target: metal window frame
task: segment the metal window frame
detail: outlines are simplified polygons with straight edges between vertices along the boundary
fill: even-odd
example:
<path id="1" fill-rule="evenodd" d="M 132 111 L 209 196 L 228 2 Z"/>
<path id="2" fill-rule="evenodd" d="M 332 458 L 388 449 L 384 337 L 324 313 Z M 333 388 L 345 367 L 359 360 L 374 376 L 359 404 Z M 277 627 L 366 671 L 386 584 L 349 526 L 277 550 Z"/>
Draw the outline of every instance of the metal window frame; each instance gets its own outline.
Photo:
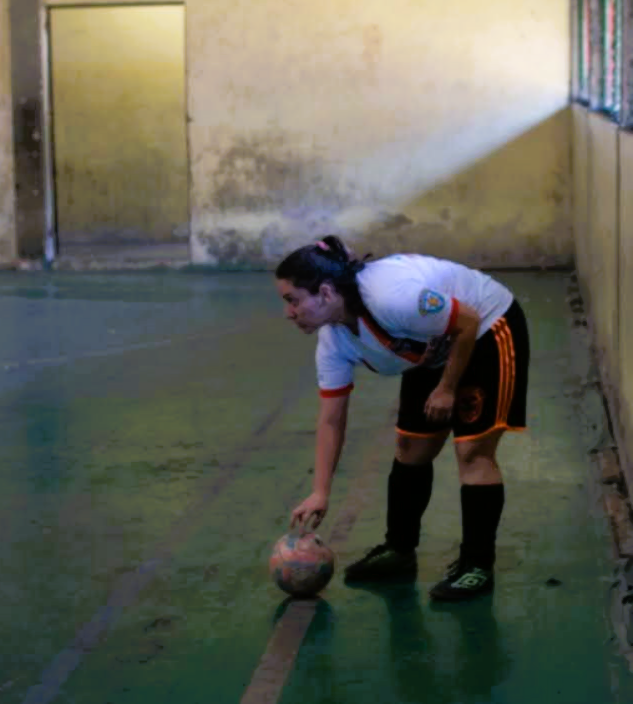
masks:
<path id="1" fill-rule="evenodd" d="M 573 101 L 589 105 L 589 77 L 590 57 L 587 52 L 589 44 L 587 40 L 585 23 L 590 11 L 590 0 L 574 0 L 571 4 L 571 55 L 570 59 L 571 69 L 571 96 Z"/>
<path id="2" fill-rule="evenodd" d="M 633 129 L 633 0 L 623 0 L 622 17 L 622 39 L 621 43 L 622 59 L 621 100 L 620 123 L 621 127 L 628 130 Z"/>
<path id="3" fill-rule="evenodd" d="M 633 0 L 576 0 L 572 4 L 572 100 L 585 105 L 591 110 L 605 114 L 620 126 L 626 129 L 633 127 Z M 583 30 L 584 13 L 588 11 L 589 18 L 588 90 L 583 90 L 582 69 L 584 42 Z M 613 77 L 612 95 L 606 95 L 610 81 L 607 76 L 610 62 L 609 52 L 613 52 L 615 64 Z M 607 32 L 607 24 L 610 20 L 609 8 L 615 6 L 615 25 L 613 34 Z"/>

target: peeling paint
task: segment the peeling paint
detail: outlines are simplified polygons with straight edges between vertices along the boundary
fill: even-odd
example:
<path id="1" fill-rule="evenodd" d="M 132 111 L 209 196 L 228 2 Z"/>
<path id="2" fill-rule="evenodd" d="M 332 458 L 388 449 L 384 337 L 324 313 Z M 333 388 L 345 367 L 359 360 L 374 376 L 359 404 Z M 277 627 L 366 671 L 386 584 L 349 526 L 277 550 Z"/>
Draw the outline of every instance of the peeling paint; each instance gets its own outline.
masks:
<path id="1" fill-rule="evenodd" d="M 358 249 L 383 255 L 396 251 L 418 251 L 483 267 L 572 267 L 574 254 L 571 224 L 569 141 L 570 116 L 565 110 L 452 179 L 420 194 L 414 202 L 401 204 L 388 201 L 379 191 L 368 188 L 359 171 L 358 180 L 337 178 L 337 167 L 324 156 L 329 150 L 298 134 L 264 130 L 248 138 L 237 138 L 224 131 L 205 135 L 205 142 L 217 142 L 212 169 L 208 156 L 200 157 L 193 181 L 205 185 L 205 199 L 194 206 L 194 262 L 221 266 L 272 267 L 284 253 L 331 232 L 349 238 Z"/>
<path id="2" fill-rule="evenodd" d="M 251 8 L 247 18 L 229 1 L 187 0 L 187 118 L 189 147 L 190 223 L 165 223 L 173 239 L 189 234 L 193 263 L 220 267 L 271 268 L 286 251 L 331 231 L 346 237 L 359 249 L 386 253 L 400 249 L 423 251 L 481 266 L 567 266 L 573 257 L 569 220 L 568 120 L 566 116 L 568 16 L 563 4 L 549 5 L 532 18 L 528 7 L 509 5 L 493 8 L 498 22 L 487 21 L 494 4 L 475 9 L 464 0 L 451 0 L 452 8 L 417 7 L 406 1 L 364 12 L 358 3 L 309 5 L 278 0 Z M 106 230 L 106 240 L 122 242 L 129 233 Z M 92 171 L 73 171 L 75 182 Z M 121 190 L 137 189 L 134 177 Z M 548 78 L 546 86 L 538 78 L 546 67 Z M 97 233 L 86 227 L 85 233 L 87 242 Z M 147 199 L 148 194 L 138 185 L 138 198 Z M 50 4 L 73 4 L 68 0 L 51 0 Z M 468 39 L 455 46 L 455 35 Z M 465 77 L 464 64 L 473 68 Z"/>
<path id="3" fill-rule="evenodd" d="M 190 25 L 190 134 L 192 149 L 192 252 L 195 263 L 232 267 L 272 267 L 282 254 L 329 231 L 346 236 L 360 250 L 392 251 L 403 248 L 491 266 L 569 266 L 573 256 L 570 222 L 569 117 L 566 112 L 568 89 L 568 15 L 563 5 L 549 5 L 531 18 L 528 7 L 509 5 L 494 10 L 498 23 L 487 22 L 491 5 L 476 10 L 463 0 L 451 0 L 451 10 L 402 2 L 367 13 L 355 2 L 340 8 L 330 1 L 309 6 L 275 0 L 250 9 L 248 22 L 225 0 L 212 4 L 192 1 L 188 6 Z M 537 78 L 544 69 L 549 77 L 547 87 Z M 456 46 L 455 34 L 468 38 Z M 516 29 L 527 22 L 532 31 Z M 538 57 L 532 50 L 538 36 Z"/>
<path id="4" fill-rule="evenodd" d="M 218 129 L 215 134 L 206 134 L 204 142 L 198 145 L 199 150 L 193 164 L 195 180 L 205 195 L 197 205 L 200 214 L 232 211 L 238 213 L 280 210 L 283 216 L 293 218 L 322 213 L 331 214 L 376 197 L 350 179 L 341 180 L 326 157 L 327 149 L 313 144 L 306 144 L 305 136 L 271 130 L 259 131 L 253 134 L 227 136 Z"/>
<path id="5" fill-rule="evenodd" d="M 375 256 L 385 256 L 396 251 L 418 252 L 442 258 L 448 257 L 473 266 L 490 268 L 539 267 L 573 267 L 573 255 L 564 247 L 557 248 L 550 243 L 558 241 L 566 242 L 570 234 L 566 217 L 552 224 L 549 229 L 536 235 L 517 236 L 520 218 L 514 218 L 499 226 L 482 231 L 473 231 L 467 218 L 446 222 L 414 222 L 404 214 L 391 214 L 366 208 L 345 210 L 331 217 L 290 219 L 279 213 L 260 213 L 257 217 L 247 216 L 223 219 L 219 217 L 216 225 L 212 226 L 212 217 L 207 220 L 208 228 L 202 228 L 195 233 L 198 249 L 197 263 L 271 269 L 287 253 L 328 233 L 333 233 L 343 237 L 360 253 L 370 252 Z M 232 227 L 222 226 L 222 222 L 232 223 Z M 487 247 L 480 246 L 483 239 Z"/>

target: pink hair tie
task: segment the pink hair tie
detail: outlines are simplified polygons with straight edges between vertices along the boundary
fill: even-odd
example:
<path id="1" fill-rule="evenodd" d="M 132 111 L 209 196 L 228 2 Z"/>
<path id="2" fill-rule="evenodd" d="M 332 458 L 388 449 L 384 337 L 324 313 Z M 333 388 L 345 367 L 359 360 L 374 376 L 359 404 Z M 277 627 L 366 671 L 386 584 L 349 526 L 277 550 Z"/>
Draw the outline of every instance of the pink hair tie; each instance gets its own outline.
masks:
<path id="1" fill-rule="evenodd" d="M 324 251 L 329 251 L 330 249 L 329 245 L 322 241 L 320 241 L 315 244 Z"/>

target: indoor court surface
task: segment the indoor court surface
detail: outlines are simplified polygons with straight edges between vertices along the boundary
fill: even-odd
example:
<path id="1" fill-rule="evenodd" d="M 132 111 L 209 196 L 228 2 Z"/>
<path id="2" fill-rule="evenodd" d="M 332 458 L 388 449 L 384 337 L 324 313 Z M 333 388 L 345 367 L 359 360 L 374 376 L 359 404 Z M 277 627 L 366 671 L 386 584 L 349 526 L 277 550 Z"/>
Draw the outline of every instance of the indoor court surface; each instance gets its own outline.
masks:
<path id="1" fill-rule="evenodd" d="M 317 396 L 314 362 L 315 337 L 305 337 L 284 319 L 272 274 L 145 273 L 141 274 L 43 273 L 0 275 L 0 413 L 1 634 L 0 704 L 452 704 L 489 703 L 616 704 L 633 701 L 633 681 L 614 639 L 607 603 L 615 565 L 608 521 L 601 502 L 599 471 L 589 451 L 605 443 L 606 425 L 590 362 L 586 327 L 575 326 L 568 302 L 570 275 L 562 273 L 504 273 L 496 276 L 514 290 L 527 313 L 532 339 L 528 432 L 506 435 L 498 455 L 508 491 L 498 542 L 497 586 L 494 597 L 443 608 L 431 606 L 427 593 L 456 555 L 462 531 L 457 470 L 450 443 L 437 461 L 433 498 L 424 519 L 418 582 L 374 591 L 348 588 L 342 582 L 342 568 L 384 537 L 387 479 L 394 451 L 394 416 L 399 380 L 360 372 L 353 396 L 347 443 L 321 534 L 337 552 L 337 573 L 319 602 L 289 602 L 268 576 L 268 560 L 273 543 L 288 529 L 290 510 L 310 492 Z"/>

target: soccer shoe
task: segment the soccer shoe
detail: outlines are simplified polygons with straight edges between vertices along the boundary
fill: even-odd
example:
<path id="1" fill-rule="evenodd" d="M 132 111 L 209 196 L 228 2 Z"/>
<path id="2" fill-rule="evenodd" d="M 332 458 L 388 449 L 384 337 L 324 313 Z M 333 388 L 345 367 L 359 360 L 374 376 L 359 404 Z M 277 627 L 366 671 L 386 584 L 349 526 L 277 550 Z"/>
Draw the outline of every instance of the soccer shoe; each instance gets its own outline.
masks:
<path id="1" fill-rule="evenodd" d="M 448 567 L 445 578 L 433 587 L 429 593 L 431 598 L 438 601 L 462 601 L 475 598 L 493 591 L 494 587 L 494 573 L 490 570 L 486 570 L 463 561 L 457 560 Z"/>
<path id="2" fill-rule="evenodd" d="M 367 581 L 378 581 L 408 578 L 414 578 L 417 574 L 417 558 L 414 550 L 403 553 L 397 552 L 387 544 L 381 544 L 368 551 L 363 558 L 345 568 L 344 573 L 346 582 Z"/>

